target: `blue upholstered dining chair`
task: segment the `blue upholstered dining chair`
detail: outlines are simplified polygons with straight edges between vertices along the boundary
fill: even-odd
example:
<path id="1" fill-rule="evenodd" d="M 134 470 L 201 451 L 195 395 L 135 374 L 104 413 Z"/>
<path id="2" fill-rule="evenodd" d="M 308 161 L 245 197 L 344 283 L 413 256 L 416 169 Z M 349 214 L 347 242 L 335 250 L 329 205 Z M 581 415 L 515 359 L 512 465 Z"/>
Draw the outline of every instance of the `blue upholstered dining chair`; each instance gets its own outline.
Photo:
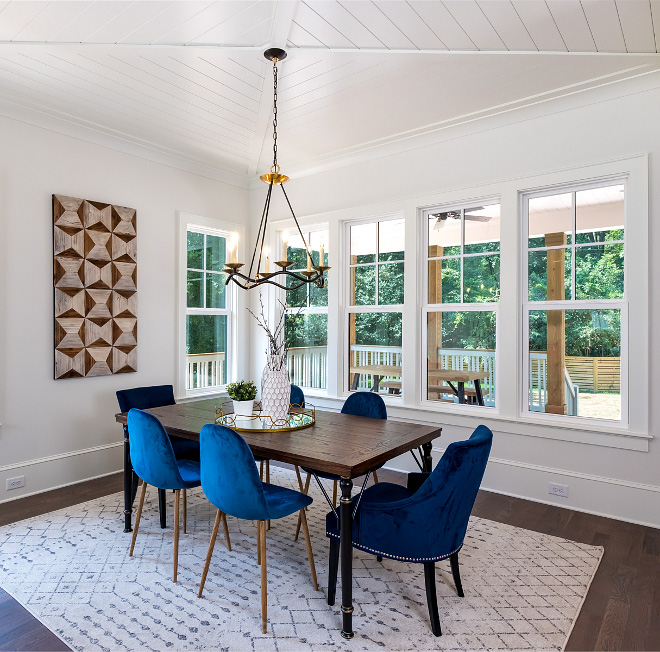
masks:
<path id="1" fill-rule="evenodd" d="M 132 557 L 138 532 L 147 486 L 151 485 L 159 489 L 174 490 L 175 496 L 174 531 L 173 582 L 177 582 L 179 530 L 179 506 L 181 490 L 185 493 L 186 489 L 201 486 L 199 461 L 176 458 L 169 437 L 159 420 L 153 415 L 138 409 L 131 409 L 128 414 L 128 423 L 131 434 L 131 445 L 130 449 L 131 461 L 135 472 L 143 482 L 138 507 L 129 554 Z M 228 548 L 230 544 L 225 518 L 225 532 Z M 187 517 L 184 499 L 184 532 Z"/>
<path id="2" fill-rule="evenodd" d="M 257 521 L 257 542 L 258 560 L 261 567 L 261 587 L 262 631 L 266 634 L 267 628 L 266 522 L 271 519 L 278 519 L 297 512 L 301 514 L 314 590 L 318 590 L 314 561 L 304 508 L 312 503 L 312 498 L 294 490 L 262 482 L 257 471 L 251 450 L 243 438 L 236 432 L 224 426 L 207 423 L 200 432 L 201 454 L 201 480 L 203 491 L 210 502 L 218 508 L 218 515 L 228 514 L 237 518 Z M 218 524 L 218 516 L 211 538 L 198 592 L 199 598 L 202 594 L 214 548 Z"/>
<path id="3" fill-rule="evenodd" d="M 398 485 L 389 483 L 380 483 L 364 490 L 354 522 L 352 536 L 354 547 L 374 555 L 401 561 L 424 564 L 427 600 L 433 634 L 440 637 L 441 631 L 438 613 L 435 580 L 435 562 L 449 558 L 457 592 L 460 597 L 464 596 L 460 578 L 458 554 L 463 544 L 469 518 L 486 466 L 492 443 L 492 432 L 485 426 L 480 424 L 468 440 L 450 444 L 434 470 L 415 492 Z M 326 516 L 326 534 L 330 539 L 330 551 L 328 603 L 334 605 L 339 557 L 339 529 L 336 514 L 332 511 Z"/>
<path id="4" fill-rule="evenodd" d="M 304 393 L 300 387 L 291 383 L 290 404 L 297 407 L 305 407 L 305 398 Z"/>
<path id="5" fill-rule="evenodd" d="M 368 391 L 360 391 L 352 394 L 347 398 L 342 407 L 341 413 L 380 419 L 387 419 L 387 412 L 385 404 L 383 400 L 378 394 Z M 337 483 L 341 479 L 339 475 L 319 471 L 315 471 L 318 477 L 333 481 L 333 506 L 336 507 L 337 499 Z M 300 488 L 303 493 L 308 494 L 312 472 L 309 468 L 302 467 L 307 474 L 304 486 L 297 466 L 296 471 Z M 381 467 L 379 466 L 372 470 L 375 483 L 378 483 L 377 469 Z M 295 536 L 296 541 L 299 536 L 301 522 L 299 518 Z"/>

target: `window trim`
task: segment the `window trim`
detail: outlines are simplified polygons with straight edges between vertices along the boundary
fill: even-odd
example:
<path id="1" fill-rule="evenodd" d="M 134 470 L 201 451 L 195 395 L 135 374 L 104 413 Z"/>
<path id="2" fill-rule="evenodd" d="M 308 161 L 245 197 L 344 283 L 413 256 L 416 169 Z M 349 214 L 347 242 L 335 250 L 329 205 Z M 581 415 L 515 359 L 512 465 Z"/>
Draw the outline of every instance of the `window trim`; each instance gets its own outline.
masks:
<path id="1" fill-rule="evenodd" d="M 522 267 L 520 287 L 521 298 L 520 305 L 522 321 L 521 355 L 522 359 L 520 416 L 534 421 L 538 420 L 556 423 L 606 425 L 627 430 L 629 426 L 629 378 L 630 374 L 629 339 L 629 281 L 630 269 L 628 253 L 628 226 L 628 174 L 608 175 L 601 178 L 551 185 L 533 192 L 521 193 L 521 259 Z M 621 310 L 620 400 L 621 404 L 621 420 L 542 413 L 529 410 L 529 315 L 531 311 L 568 310 L 609 310 Z M 548 247 L 529 247 L 529 200 L 537 198 L 570 193 L 574 194 L 586 190 L 605 187 L 611 185 L 624 185 L 624 288 L 623 297 L 618 299 L 577 299 L 576 249 L 590 245 L 577 243 L 577 204 L 572 200 L 571 245 Z M 529 252 L 562 249 L 571 250 L 571 297 L 562 301 L 556 300 L 533 301 L 529 299 Z M 622 241 L 611 241 L 614 245 Z"/>
<path id="2" fill-rule="evenodd" d="M 191 314 L 227 314 L 227 382 L 243 375 L 247 367 L 242 356 L 238 356 L 238 332 L 245 332 L 245 318 L 241 313 L 245 312 L 245 297 L 230 288 L 226 296 L 226 305 L 224 309 L 204 308 L 187 308 L 187 234 L 189 230 L 210 235 L 225 235 L 238 234 L 238 258 L 244 257 L 245 227 L 240 224 L 178 211 L 177 266 L 177 291 L 176 296 L 177 312 L 175 382 L 175 391 L 177 400 L 214 396 L 225 393 L 226 384 L 221 386 L 188 390 L 186 380 L 186 315 Z"/>
<path id="3" fill-rule="evenodd" d="M 361 313 L 390 313 L 400 312 L 402 316 L 402 329 L 405 312 L 405 280 L 404 284 L 404 303 L 396 304 L 352 305 L 350 300 L 351 292 L 351 271 L 353 267 L 374 265 L 377 269 L 381 263 L 396 262 L 404 262 L 404 280 L 406 265 L 404 240 L 404 260 L 390 261 L 378 261 L 378 230 L 376 243 L 377 249 L 375 262 L 362 264 L 352 265 L 350 261 L 351 251 L 350 231 L 352 226 L 366 224 L 402 220 L 406 229 L 406 216 L 404 210 L 385 214 L 340 221 L 339 226 L 342 230 L 341 273 L 343 280 L 341 287 L 342 292 L 343 306 L 339 308 L 338 315 L 342 320 L 341 330 L 342 340 L 337 368 L 338 374 L 338 395 L 346 397 L 357 390 L 350 389 L 348 356 L 350 343 L 350 315 Z M 402 405 L 405 393 L 405 385 L 403 378 L 405 370 L 404 357 L 402 352 L 402 389 L 400 396 L 390 396 L 386 394 L 379 394 L 387 404 Z M 378 272 L 376 276 L 375 300 L 378 301 Z"/>

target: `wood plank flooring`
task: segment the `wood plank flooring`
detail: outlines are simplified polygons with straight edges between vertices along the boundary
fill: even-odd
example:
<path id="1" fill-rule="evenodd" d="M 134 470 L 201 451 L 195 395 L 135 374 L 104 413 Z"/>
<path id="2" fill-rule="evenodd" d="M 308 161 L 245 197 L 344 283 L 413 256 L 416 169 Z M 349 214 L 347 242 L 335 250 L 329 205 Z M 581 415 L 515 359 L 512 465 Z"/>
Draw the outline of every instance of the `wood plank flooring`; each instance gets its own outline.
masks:
<path id="1" fill-rule="evenodd" d="M 488 492 L 480 491 L 472 513 L 480 517 L 605 548 L 605 553 L 568 643 L 566 650 L 660 650 L 660 530 L 632 524 Z M 4 504 L 0 508 L 0 526 L 123 490 L 121 473 Z M 0 651 L 49 650 L 68 650 L 61 641 L 0 588 Z M 378 476 L 381 481 L 405 483 L 402 474 L 381 469 Z"/>

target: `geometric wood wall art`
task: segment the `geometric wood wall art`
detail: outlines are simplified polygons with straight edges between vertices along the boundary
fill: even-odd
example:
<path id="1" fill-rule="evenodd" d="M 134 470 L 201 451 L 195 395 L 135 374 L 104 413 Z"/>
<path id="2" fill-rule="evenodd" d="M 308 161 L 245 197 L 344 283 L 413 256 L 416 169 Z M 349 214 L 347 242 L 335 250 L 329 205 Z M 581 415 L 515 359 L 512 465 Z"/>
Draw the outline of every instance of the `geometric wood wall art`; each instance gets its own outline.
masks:
<path id="1" fill-rule="evenodd" d="M 53 194 L 55 343 L 55 379 L 96 376 L 133 372 L 137 371 L 137 252 L 136 211 L 130 208 Z"/>

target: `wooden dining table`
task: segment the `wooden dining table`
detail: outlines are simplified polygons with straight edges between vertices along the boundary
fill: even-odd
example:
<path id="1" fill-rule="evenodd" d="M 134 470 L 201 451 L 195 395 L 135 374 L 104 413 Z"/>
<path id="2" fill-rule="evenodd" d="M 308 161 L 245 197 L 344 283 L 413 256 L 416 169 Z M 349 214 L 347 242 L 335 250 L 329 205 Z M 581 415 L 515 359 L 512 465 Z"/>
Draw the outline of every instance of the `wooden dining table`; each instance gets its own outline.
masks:
<path id="1" fill-rule="evenodd" d="M 353 480 L 405 452 L 420 449 L 422 471 L 432 471 L 432 441 L 441 435 L 442 428 L 387 419 L 383 420 L 325 411 L 315 410 L 315 425 L 301 430 L 278 432 L 241 432 L 255 456 L 300 466 L 341 476 L 341 495 L 339 511 L 342 594 L 342 637 L 349 639 L 354 637 L 352 625 L 353 603 L 352 538 L 354 498 L 352 494 Z M 146 410 L 160 420 L 168 434 L 199 441 L 200 430 L 205 424 L 214 422 L 217 399 L 203 399 Z M 130 455 L 130 437 L 127 426 L 127 413 L 118 413 L 115 420 L 124 426 L 124 472 L 125 532 L 131 532 L 132 507 L 134 496 Z"/>

